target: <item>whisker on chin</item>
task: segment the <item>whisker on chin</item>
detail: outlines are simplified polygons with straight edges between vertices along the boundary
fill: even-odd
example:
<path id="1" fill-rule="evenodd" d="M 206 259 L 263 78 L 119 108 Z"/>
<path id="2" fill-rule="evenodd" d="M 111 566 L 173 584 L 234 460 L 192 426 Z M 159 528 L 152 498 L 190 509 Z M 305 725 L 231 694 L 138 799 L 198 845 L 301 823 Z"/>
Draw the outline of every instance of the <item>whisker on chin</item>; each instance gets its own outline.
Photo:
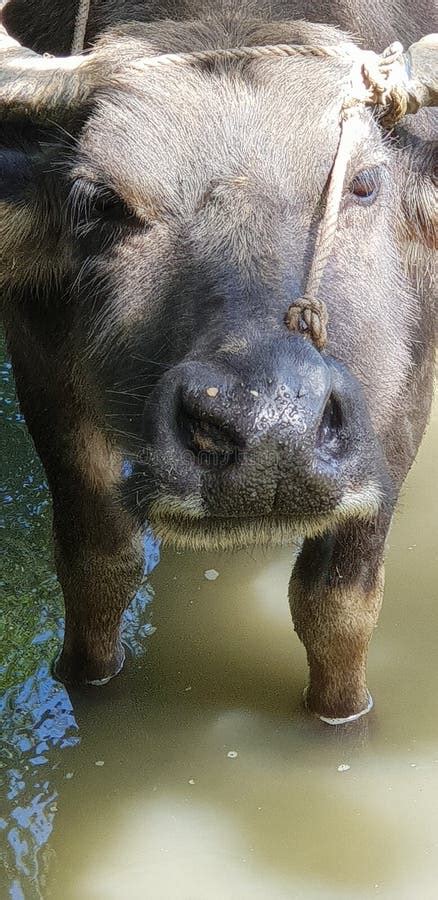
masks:
<path id="1" fill-rule="evenodd" d="M 147 365 L 152 365 L 161 368 L 166 371 L 172 367 L 169 364 L 163 363 L 158 360 L 149 358 L 145 356 L 138 356 L 132 353 L 129 355 L 132 360 L 141 362 Z"/>

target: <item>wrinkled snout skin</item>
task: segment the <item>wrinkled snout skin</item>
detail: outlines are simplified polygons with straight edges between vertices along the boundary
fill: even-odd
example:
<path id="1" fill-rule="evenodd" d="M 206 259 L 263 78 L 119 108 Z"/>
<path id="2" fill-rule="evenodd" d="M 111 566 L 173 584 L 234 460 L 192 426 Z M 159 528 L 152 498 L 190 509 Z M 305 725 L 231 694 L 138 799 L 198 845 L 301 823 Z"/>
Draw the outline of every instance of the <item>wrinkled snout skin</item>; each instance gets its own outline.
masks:
<path id="1" fill-rule="evenodd" d="M 54 669 L 57 678 L 71 685 L 103 684 L 120 671 L 125 659 L 119 623 L 144 574 L 143 535 L 148 522 L 163 540 L 179 548 L 221 550 L 301 541 L 289 588 L 294 628 L 306 648 L 309 666 L 306 707 L 331 725 L 354 721 L 373 706 L 366 680 L 367 651 L 383 598 L 385 542 L 396 500 L 424 433 L 431 404 L 435 354 L 436 136 L 433 111 L 424 111 L 385 135 L 369 108 L 361 109 L 345 177 L 334 243 L 318 292 L 328 311 L 327 345 L 320 352 L 309 335 L 289 330 L 286 311 L 303 295 L 327 199 L 327 187 L 339 140 L 340 109 L 351 88 L 351 58 L 305 57 L 142 67 L 140 61 L 158 54 L 271 44 L 351 47 L 350 34 L 357 34 L 365 47 L 379 51 L 397 38 L 407 46 L 432 30 L 427 1 L 404 5 L 397 34 L 382 0 L 369 13 L 352 3 L 236 2 L 168 4 L 131 1 L 92 5 L 86 45 L 97 43 L 98 78 L 91 67 L 72 110 L 66 102 L 44 119 L 44 96 L 38 97 L 38 121 L 23 113 L 2 123 L 0 151 L 0 278 L 5 326 L 21 408 L 46 472 L 52 496 L 56 566 L 66 607 L 64 644 Z M 68 52 L 66 35 L 73 31 L 72 9 L 59 0 L 10 0 L 4 11 L 5 26 L 26 45 L 45 53 Z"/>

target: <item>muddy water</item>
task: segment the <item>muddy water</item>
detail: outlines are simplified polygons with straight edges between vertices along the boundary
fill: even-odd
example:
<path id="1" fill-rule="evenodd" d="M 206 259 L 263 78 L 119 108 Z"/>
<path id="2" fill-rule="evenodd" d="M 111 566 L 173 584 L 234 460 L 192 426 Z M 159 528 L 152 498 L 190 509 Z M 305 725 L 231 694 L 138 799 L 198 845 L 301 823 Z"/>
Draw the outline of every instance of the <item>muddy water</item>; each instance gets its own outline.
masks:
<path id="1" fill-rule="evenodd" d="M 0 897 L 75 900 L 290 900 L 358 898 L 436 898 L 438 878 L 438 604 L 436 530 L 438 418 L 436 414 L 410 479 L 391 535 L 385 607 L 371 650 L 369 681 L 377 706 L 368 720 L 345 734 L 310 721 L 301 711 L 300 699 L 306 676 L 304 651 L 292 631 L 286 599 L 291 550 L 190 555 L 165 551 L 158 566 L 159 548 L 148 535 L 150 576 L 125 617 L 125 639 L 131 651 L 125 673 L 105 688 L 71 696 L 50 678 L 49 665 L 62 632 L 62 606 L 51 563 L 49 506 L 43 476 L 14 405 L 9 370 L 4 366 L 1 441 L 2 479 L 7 486 L 1 634 L 2 726 L 0 837 L 2 865 Z M 220 575 L 208 581 L 204 572 L 214 568 Z"/>

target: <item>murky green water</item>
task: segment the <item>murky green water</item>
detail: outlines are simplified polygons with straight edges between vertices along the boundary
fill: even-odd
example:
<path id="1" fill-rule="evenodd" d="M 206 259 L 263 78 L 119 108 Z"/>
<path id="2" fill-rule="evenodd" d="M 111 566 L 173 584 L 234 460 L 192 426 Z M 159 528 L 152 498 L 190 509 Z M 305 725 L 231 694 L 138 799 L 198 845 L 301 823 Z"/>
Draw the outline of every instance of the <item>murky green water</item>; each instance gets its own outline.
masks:
<path id="1" fill-rule="evenodd" d="M 391 536 L 385 606 L 371 651 L 369 680 L 377 708 L 359 730 L 341 734 L 308 720 L 301 712 L 300 699 L 306 676 L 304 652 L 292 630 L 286 598 L 291 551 L 241 552 L 234 555 L 164 553 L 158 567 L 158 548 L 148 536 L 151 576 L 126 615 L 125 640 L 132 652 L 124 674 L 105 688 L 71 696 L 49 676 L 49 666 L 62 632 L 62 605 L 51 562 L 49 505 L 43 475 L 15 406 L 9 369 L 4 365 L 0 448 L 1 476 L 7 494 L 1 607 L 1 755 L 0 836 L 2 864 L 0 897 L 75 900 L 300 900 L 380 897 L 401 900 L 437 898 L 438 887 L 438 568 L 436 531 L 438 416 L 434 420 L 407 487 Z M 215 582 L 204 578 L 208 568 L 220 572 Z"/>

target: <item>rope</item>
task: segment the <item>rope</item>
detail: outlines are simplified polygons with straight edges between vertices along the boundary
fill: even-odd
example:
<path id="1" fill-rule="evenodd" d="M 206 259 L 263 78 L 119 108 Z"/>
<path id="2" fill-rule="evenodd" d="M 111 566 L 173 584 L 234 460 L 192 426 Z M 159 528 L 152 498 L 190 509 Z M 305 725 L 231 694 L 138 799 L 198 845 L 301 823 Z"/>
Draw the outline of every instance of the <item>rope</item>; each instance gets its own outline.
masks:
<path id="1" fill-rule="evenodd" d="M 401 59 L 403 52 L 403 46 L 398 42 L 393 42 L 377 59 L 377 65 L 375 58 L 371 57 L 371 63 L 364 63 L 362 70 L 364 79 L 369 86 L 376 103 L 384 108 L 385 112 L 381 119 L 382 124 L 387 128 L 391 128 L 405 116 L 408 108 L 409 95 L 405 85 L 395 82 L 391 84 L 391 76 L 393 68 Z"/>
<path id="2" fill-rule="evenodd" d="M 91 0 L 79 0 L 78 10 L 76 16 L 73 37 L 71 47 L 71 55 L 80 53 L 84 50 L 85 38 L 91 4 Z"/>
<path id="3" fill-rule="evenodd" d="M 330 177 L 326 207 L 321 223 L 303 297 L 295 300 L 286 313 L 285 321 L 288 328 L 310 338 L 318 350 L 323 350 L 327 343 L 328 312 L 325 303 L 317 297 L 323 275 L 335 241 L 346 171 L 354 142 L 355 120 L 360 105 L 370 102 L 367 97 L 360 99 L 351 95 L 345 100 L 341 110 L 340 125 L 340 137 Z M 391 84 L 390 79 L 393 68 L 398 62 L 403 51 L 402 45 L 396 42 L 391 45 L 378 57 L 367 53 L 367 61 L 362 63 L 361 72 L 366 87 L 373 103 L 382 105 L 386 112 L 382 118 L 383 124 L 387 127 L 393 127 L 407 112 L 407 94 L 403 86 L 397 83 Z"/>
<path id="4" fill-rule="evenodd" d="M 329 47 L 295 44 L 282 44 L 165 54 L 134 60 L 130 64 L 133 68 L 142 70 L 152 67 L 190 66 L 196 64 L 213 64 L 220 61 L 244 61 L 276 58 L 281 59 L 295 56 L 324 58 L 351 59 L 359 68 L 358 90 L 345 99 L 341 111 L 339 140 L 329 180 L 326 206 L 319 230 L 303 297 L 296 299 L 286 313 L 285 322 L 290 331 L 297 331 L 309 338 L 320 352 L 327 346 L 328 313 L 325 303 L 317 297 L 323 275 L 335 241 L 346 171 L 353 144 L 357 109 L 363 104 L 380 105 L 386 110 L 381 122 L 387 127 L 393 127 L 406 113 L 408 102 L 406 88 L 400 83 L 391 83 L 391 75 L 403 52 L 402 44 L 395 42 L 385 49 L 380 56 L 362 51 L 352 45 L 350 52 L 346 47 Z M 79 0 L 71 49 L 72 54 L 83 52 L 91 4 L 91 0 Z"/>
<path id="5" fill-rule="evenodd" d="M 339 141 L 330 177 L 326 207 L 319 231 L 303 297 L 298 299 L 289 307 L 285 321 L 290 330 L 297 331 L 310 338 L 319 350 L 323 350 L 327 342 L 327 333 L 328 315 L 325 303 L 317 298 L 321 280 L 331 253 L 336 235 L 346 170 L 350 158 L 355 132 L 355 107 L 342 110 L 341 119 L 341 129 Z"/>
<path id="6" fill-rule="evenodd" d="M 339 141 L 329 181 L 326 207 L 317 237 L 315 248 L 303 296 L 294 301 L 286 313 L 285 322 L 290 331 L 296 331 L 309 338 L 320 352 L 327 346 L 328 313 L 325 303 L 317 297 L 323 275 L 335 241 L 346 172 L 354 140 L 356 115 L 359 108 L 366 104 L 383 106 L 386 111 L 382 120 L 386 127 L 391 127 L 405 115 L 407 107 L 407 96 L 405 88 L 401 85 L 390 81 L 393 68 L 399 61 L 403 52 L 403 46 L 397 42 L 391 45 L 380 55 L 364 52 L 353 46 L 350 53 L 345 47 L 320 47 L 312 45 L 278 44 L 161 55 L 134 61 L 133 66 L 138 69 L 160 66 L 189 66 L 195 64 L 211 64 L 226 60 L 232 61 L 288 58 L 293 56 L 348 59 L 357 64 L 360 76 L 355 88 L 345 100 L 341 109 Z"/>
<path id="7" fill-rule="evenodd" d="M 178 53 L 160 54 L 130 61 L 130 67 L 142 71 L 148 68 L 202 65 L 212 65 L 217 62 L 226 61 L 245 61 L 267 59 L 284 59 L 297 56 L 338 59 L 342 61 L 352 63 L 360 77 L 356 81 L 355 91 L 345 103 L 345 108 L 351 105 L 363 104 L 384 106 L 392 114 L 391 125 L 395 124 L 405 114 L 408 102 L 408 93 L 404 84 L 391 81 L 391 75 L 396 64 L 400 62 L 404 50 L 400 43 L 394 42 L 380 56 L 373 52 L 363 51 L 353 45 L 329 46 L 328 47 L 300 44 L 281 44 L 205 50 Z M 398 108 L 394 115 L 393 104 Z"/>
<path id="8" fill-rule="evenodd" d="M 134 67 L 142 69 L 146 67 L 165 66 L 189 66 L 197 63 L 206 64 L 223 61 L 235 61 L 258 60 L 265 58 L 275 58 L 279 59 L 297 56 L 312 56 L 322 58 L 336 58 L 345 60 L 347 56 L 345 46 L 343 50 L 337 47 L 328 47 L 300 44 L 268 44 L 245 47 L 224 48 L 177 53 L 162 54 L 137 60 L 133 63 Z"/>

